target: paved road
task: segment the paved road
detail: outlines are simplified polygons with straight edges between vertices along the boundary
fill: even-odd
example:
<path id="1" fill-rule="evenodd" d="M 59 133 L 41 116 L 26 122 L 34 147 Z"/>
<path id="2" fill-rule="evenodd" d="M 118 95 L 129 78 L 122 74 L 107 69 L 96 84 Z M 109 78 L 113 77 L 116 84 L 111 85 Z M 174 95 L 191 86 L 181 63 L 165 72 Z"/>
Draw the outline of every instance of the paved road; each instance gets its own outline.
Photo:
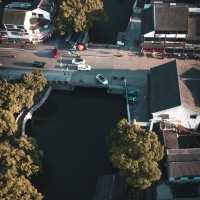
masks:
<path id="1" fill-rule="evenodd" d="M 117 85 L 121 86 L 123 84 L 122 77 L 126 78 L 128 82 L 128 88 L 132 90 L 138 89 L 140 94 L 137 105 L 135 107 L 135 116 L 138 121 L 144 121 L 148 119 L 147 114 L 147 73 L 150 68 L 158 65 L 164 63 L 168 62 L 173 59 L 156 59 L 144 57 L 139 57 L 133 54 L 132 52 L 118 49 L 111 49 L 99 47 L 97 48 L 89 48 L 88 50 L 78 53 L 85 59 L 87 64 L 91 65 L 93 70 L 89 72 L 82 72 L 78 71 L 70 76 L 70 80 L 77 83 L 92 84 L 94 85 L 97 84 L 95 77 L 97 73 L 101 73 L 105 75 L 111 85 Z M 26 67 L 30 68 L 33 61 L 37 60 L 47 62 L 46 67 L 50 69 L 54 69 L 58 59 L 51 58 L 51 51 L 54 47 L 55 43 L 53 44 L 41 44 L 37 50 L 30 50 L 26 51 L 18 49 L 0 49 L 0 61 L 4 66 L 9 67 Z M 193 65 L 200 65 L 200 61 L 192 60 L 177 60 L 177 64 L 183 67 L 183 69 L 187 69 L 188 66 Z M 66 57 L 66 50 L 61 49 L 60 51 L 64 58 Z M 16 58 L 11 58 L 5 57 L 9 55 L 16 55 Z M 54 79 L 56 77 L 51 77 Z"/>
<path id="2" fill-rule="evenodd" d="M 118 69 L 129 69 L 131 70 L 146 69 L 168 62 L 173 59 L 158 59 L 143 57 L 139 57 L 134 54 L 130 51 L 122 50 L 118 49 L 96 48 L 91 48 L 82 52 L 78 52 L 84 59 L 85 57 L 86 62 L 94 68 Z M 37 50 L 32 50 L 12 49 L 0 48 L 0 61 L 4 66 L 9 67 L 31 67 L 31 63 L 36 60 L 39 61 L 43 61 L 47 63 L 46 66 L 49 68 L 54 68 L 57 63 L 57 59 L 52 58 L 51 55 L 52 50 L 56 45 L 44 44 L 46 45 L 40 44 Z M 189 65 L 193 65 L 200 64 L 200 61 L 192 60 L 177 60 L 177 64 L 186 67 Z M 65 58 L 67 54 L 67 50 L 60 50 L 61 54 Z M 7 55 L 16 55 L 16 58 L 8 58 Z"/>

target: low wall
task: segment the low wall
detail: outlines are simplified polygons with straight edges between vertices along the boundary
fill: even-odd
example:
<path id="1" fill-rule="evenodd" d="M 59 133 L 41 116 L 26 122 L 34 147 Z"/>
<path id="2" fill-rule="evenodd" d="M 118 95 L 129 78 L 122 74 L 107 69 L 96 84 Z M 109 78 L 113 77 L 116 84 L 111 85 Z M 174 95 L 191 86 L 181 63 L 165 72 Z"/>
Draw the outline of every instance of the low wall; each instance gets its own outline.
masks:
<path id="1" fill-rule="evenodd" d="M 52 88 L 53 87 L 49 86 L 45 89 L 47 90 L 39 97 L 39 101 L 35 104 L 28 110 L 26 111 L 24 115 L 22 115 L 23 119 L 22 118 L 21 131 L 21 135 L 25 135 L 25 129 L 27 121 L 32 118 L 33 113 L 43 105 L 49 96 L 52 90 Z"/>

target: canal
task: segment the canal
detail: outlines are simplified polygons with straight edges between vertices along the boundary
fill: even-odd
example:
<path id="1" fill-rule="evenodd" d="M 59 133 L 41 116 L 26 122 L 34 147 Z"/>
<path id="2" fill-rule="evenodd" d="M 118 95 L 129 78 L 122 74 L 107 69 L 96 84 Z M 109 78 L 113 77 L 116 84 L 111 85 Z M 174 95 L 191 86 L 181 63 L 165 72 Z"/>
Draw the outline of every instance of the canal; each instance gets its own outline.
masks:
<path id="1" fill-rule="evenodd" d="M 113 170 L 107 157 L 106 137 L 110 131 L 121 118 L 126 117 L 125 99 L 121 96 L 114 96 L 106 94 L 105 90 L 91 89 L 78 89 L 73 92 L 53 91 L 44 105 L 34 115 L 32 123 L 32 133 L 37 140 L 41 149 L 44 151 L 43 166 L 43 174 L 36 179 L 36 186 L 44 195 L 46 200 L 55 200 L 59 199 L 68 200 L 92 200 L 95 192 L 96 181 L 98 176 L 107 174 L 111 174 Z"/>

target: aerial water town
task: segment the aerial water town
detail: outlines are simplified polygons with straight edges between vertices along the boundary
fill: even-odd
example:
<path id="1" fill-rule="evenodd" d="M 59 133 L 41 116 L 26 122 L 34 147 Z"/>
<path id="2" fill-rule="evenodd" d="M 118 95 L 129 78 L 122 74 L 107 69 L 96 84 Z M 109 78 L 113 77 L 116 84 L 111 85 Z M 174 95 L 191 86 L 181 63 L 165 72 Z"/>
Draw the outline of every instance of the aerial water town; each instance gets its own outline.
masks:
<path id="1" fill-rule="evenodd" d="M 0 200 L 200 200 L 200 0 L 0 0 Z"/>

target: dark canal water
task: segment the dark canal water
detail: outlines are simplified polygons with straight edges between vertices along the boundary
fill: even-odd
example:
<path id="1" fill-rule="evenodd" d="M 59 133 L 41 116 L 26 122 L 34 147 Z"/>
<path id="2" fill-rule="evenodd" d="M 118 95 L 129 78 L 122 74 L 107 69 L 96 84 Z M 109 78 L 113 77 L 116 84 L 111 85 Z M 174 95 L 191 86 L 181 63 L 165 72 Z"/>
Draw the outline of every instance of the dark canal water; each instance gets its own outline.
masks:
<path id="1" fill-rule="evenodd" d="M 43 175 L 36 179 L 36 185 L 44 195 L 46 200 L 92 200 L 95 192 L 96 181 L 98 176 L 112 173 L 112 168 L 108 160 L 105 139 L 106 135 L 108 135 L 111 129 L 121 118 L 126 117 L 125 104 L 124 98 L 120 96 L 115 96 L 107 95 L 104 91 L 91 89 L 79 89 L 72 93 L 68 92 L 53 91 L 47 101 L 39 111 L 35 115 L 33 121 L 33 134 L 36 138 L 41 148 L 44 152 L 44 168 Z"/>
<path id="2" fill-rule="evenodd" d="M 95 23 L 93 27 L 90 32 L 90 38 L 92 42 L 99 43 L 106 43 L 115 44 L 117 39 L 117 33 L 125 31 L 128 24 L 129 19 L 132 12 L 132 8 L 134 1 L 135 0 L 104 0 L 104 6 L 107 16 L 108 19 L 106 21 L 101 20 Z"/>

